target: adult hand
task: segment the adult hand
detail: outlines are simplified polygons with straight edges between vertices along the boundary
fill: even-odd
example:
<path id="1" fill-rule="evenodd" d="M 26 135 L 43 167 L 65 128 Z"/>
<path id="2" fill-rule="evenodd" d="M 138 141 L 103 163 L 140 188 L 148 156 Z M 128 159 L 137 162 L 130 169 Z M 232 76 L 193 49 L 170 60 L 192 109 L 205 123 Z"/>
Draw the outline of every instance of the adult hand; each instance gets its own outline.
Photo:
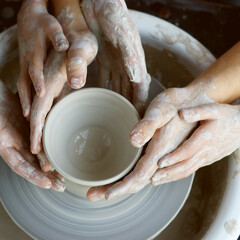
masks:
<path id="1" fill-rule="evenodd" d="M 144 154 L 139 161 L 131 173 L 125 176 L 123 180 L 112 186 L 97 187 L 89 189 L 87 196 L 90 200 L 98 200 L 104 197 L 107 199 L 113 199 L 129 193 L 133 193 L 140 190 L 152 181 L 152 177 L 159 167 L 158 162 L 162 157 L 176 149 L 188 136 L 196 126 L 196 123 L 188 122 L 181 119 L 178 115 L 178 111 L 183 108 L 190 107 L 212 102 L 204 93 L 203 89 L 200 88 L 196 89 L 191 89 L 187 88 L 178 88 L 165 90 L 155 98 L 149 106 L 144 117 L 134 128 L 130 135 L 130 140 L 133 145 L 137 147 L 141 147 L 151 139 Z"/>
<path id="2" fill-rule="evenodd" d="M 221 104 L 213 103 L 180 110 L 180 117 L 187 123 L 192 123 L 200 121 L 200 125 L 194 132 L 189 139 L 182 144 L 179 148 L 162 158 L 159 162 L 160 169 L 156 172 L 152 178 L 152 183 L 155 185 L 177 180 L 184 178 L 188 176 L 200 168 L 211 164 L 229 155 L 240 147 L 240 105 L 235 105 Z"/>
<path id="3" fill-rule="evenodd" d="M 66 65 L 66 53 L 57 53 L 53 48 L 49 52 L 48 57 L 44 66 L 44 75 L 45 79 L 46 91 L 45 95 L 42 97 L 35 95 L 33 102 L 32 107 L 30 118 L 30 126 L 31 132 L 30 136 L 31 144 L 31 149 L 32 153 L 37 154 L 41 151 L 42 147 L 42 131 L 47 113 L 49 112 L 53 104 L 54 100 L 64 91 L 66 95 L 69 91 L 65 91 L 65 83 L 67 82 Z M 51 166 L 48 163 L 48 161 L 45 161 L 46 158 L 42 157 L 41 164 L 42 168 L 46 171 L 50 170 Z"/>
<path id="4" fill-rule="evenodd" d="M 9 166 L 12 170 L 32 183 L 40 187 L 48 189 L 50 188 L 60 192 L 64 191 L 65 187 L 63 179 L 60 175 L 55 172 L 46 173 L 42 172 L 38 164 L 37 158 L 30 153 L 29 146 L 29 126 L 27 122 L 22 115 L 21 111 L 21 107 L 16 96 L 11 93 L 4 85 L 0 80 L 0 90 L 1 98 L 0 102 L 1 106 L 0 113 L 0 155 Z"/>
<path id="5" fill-rule="evenodd" d="M 99 47 L 98 56 L 97 54 L 99 73 L 99 83 L 100 87 L 109 88 L 111 84 L 113 90 L 121 94 L 132 102 L 139 112 L 143 114 L 146 101 L 147 101 L 150 81 L 150 77 L 147 72 L 144 53 L 139 34 L 129 15 L 127 7 L 123 0 L 116 0 L 118 1 L 108 0 L 99 1 L 93 0 L 83 0 L 81 5 L 87 23 L 90 29 L 98 39 Z"/>
<path id="6" fill-rule="evenodd" d="M 56 19 L 47 12 L 47 0 L 25 0 L 18 14 L 18 36 L 19 46 L 20 68 L 21 70 L 18 82 L 18 90 L 23 111 L 23 115 L 28 118 L 30 114 L 31 106 L 31 92 L 32 82 L 38 96 L 41 97 L 45 95 L 45 88 L 43 70 L 44 61 L 46 57 L 48 41 L 51 40 L 52 44 L 57 51 L 64 51 L 68 49 L 69 45 L 68 41 L 64 35 L 61 26 Z"/>

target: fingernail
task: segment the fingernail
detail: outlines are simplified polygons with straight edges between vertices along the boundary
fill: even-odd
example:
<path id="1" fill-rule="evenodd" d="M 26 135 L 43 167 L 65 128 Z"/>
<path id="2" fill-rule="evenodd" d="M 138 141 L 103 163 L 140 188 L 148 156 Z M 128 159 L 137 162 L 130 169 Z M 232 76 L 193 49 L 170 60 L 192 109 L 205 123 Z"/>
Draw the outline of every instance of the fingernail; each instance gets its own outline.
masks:
<path id="1" fill-rule="evenodd" d="M 71 87 L 77 89 L 83 86 L 84 84 L 83 79 L 82 81 L 82 77 L 72 77 L 71 80 Z"/>
<path id="2" fill-rule="evenodd" d="M 57 42 L 57 47 L 59 51 L 64 51 L 68 49 L 69 45 L 67 41 L 63 39 Z"/>
<path id="3" fill-rule="evenodd" d="M 36 90 L 38 97 L 40 97 L 40 98 L 44 96 L 45 94 L 45 89 L 41 88 L 42 87 L 38 87 L 34 90 Z"/>
<path id="4" fill-rule="evenodd" d="M 140 147 L 144 145 L 145 143 L 149 141 L 151 137 L 149 136 L 144 139 L 144 136 L 142 134 L 142 130 L 140 129 L 138 130 L 134 130 L 130 133 L 130 137 L 132 144 L 136 147 Z"/>
<path id="5" fill-rule="evenodd" d="M 98 188 L 92 187 L 94 188 L 90 188 L 87 193 L 87 198 L 91 201 L 96 201 L 103 200 L 104 198 L 104 194 L 99 194 L 98 190 L 96 189 Z"/>
<path id="6" fill-rule="evenodd" d="M 38 154 L 41 150 L 41 146 L 40 148 L 39 144 L 35 143 L 33 144 L 31 144 L 31 150 L 32 154 Z"/>
<path id="7" fill-rule="evenodd" d="M 64 191 L 66 187 L 66 186 L 60 179 L 56 178 L 55 181 L 56 187 L 56 191 L 60 192 L 64 192 Z"/>
<path id="8" fill-rule="evenodd" d="M 179 114 L 180 118 L 186 121 L 187 122 L 194 122 L 194 120 L 197 114 L 197 112 L 194 112 L 188 109 L 184 109 L 180 110 Z"/>
<path id="9" fill-rule="evenodd" d="M 50 179 L 44 176 L 43 176 L 41 180 L 43 181 L 41 182 L 45 182 L 43 188 L 48 189 L 50 189 L 52 184 Z"/>
<path id="10" fill-rule="evenodd" d="M 28 105 L 23 105 L 23 113 L 24 117 L 28 117 L 30 114 L 30 106 Z"/>
<path id="11" fill-rule="evenodd" d="M 139 147 L 141 147 L 142 143 L 141 133 L 139 131 L 135 130 L 133 130 L 130 134 L 130 139 L 134 146 Z"/>

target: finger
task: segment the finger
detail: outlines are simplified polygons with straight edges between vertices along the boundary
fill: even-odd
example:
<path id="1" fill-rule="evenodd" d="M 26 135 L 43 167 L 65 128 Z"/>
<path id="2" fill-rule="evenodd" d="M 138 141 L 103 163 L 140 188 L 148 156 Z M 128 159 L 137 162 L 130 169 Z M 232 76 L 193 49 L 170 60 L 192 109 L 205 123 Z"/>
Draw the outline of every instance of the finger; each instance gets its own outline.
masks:
<path id="1" fill-rule="evenodd" d="M 42 26 L 45 31 L 46 35 L 48 36 L 52 43 L 56 51 L 63 52 L 61 51 L 66 51 L 69 47 L 69 43 L 65 36 L 63 32 L 63 30 L 59 22 L 52 16 L 48 14 L 43 18 L 42 22 Z"/>
<path id="2" fill-rule="evenodd" d="M 147 74 L 146 77 L 148 79 L 145 79 L 139 83 L 133 83 L 133 105 L 135 106 L 141 116 L 144 112 L 146 103 L 148 98 L 149 86 L 151 80 L 150 75 Z"/>
<path id="3" fill-rule="evenodd" d="M 156 104 L 149 107 L 143 119 L 138 123 L 135 126 L 129 135 L 130 141 L 135 147 L 140 147 L 142 146 L 151 139 L 154 134 L 156 130 L 162 127 L 171 120 L 176 113 L 177 111 L 175 107 L 168 103 L 163 102 Z"/>
<path id="4" fill-rule="evenodd" d="M 19 96 L 23 112 L 24 117 L 28 118 L 30 114 L 31 104 L 31 85 L 30 78 L 28 72 L 28 66 L 26 62 L 22 64 L 21 65 L 21 69 L 17 85 Z"/>
<path id="5" fill-rule="evenodd" d="M 132 83 L 130 81 L 128 76 L 126 75 L 128 74 L 122 74 L 121 78 L 122 82 L 122 95 L 131 102 L 132 102 L 132 91 L 133 93 Z"/>
<path id="6" fill-rule="evenodd" d="M 193 125 L 187 124 L 183 121 L 180 121 L 177 114 L 166 126 L 156 131 L 153 137 L 149 143 L 147 147 L 144 155 L 138 162 L 135 167 L 133 171 L 128 175 L 119 183 L 115 185 L 108 190 L 106 194 L 106 198 L 111 199 L 130 193 L 136 192 L 140 190 L 144 187 L 149 183 L 151 178 L 155 172 L 158 168 L 157 164 L 158 160 L 178 147 L 180 143 L 184 140 L 189 133 L 193 127 Z"/>
<path id="7" fill-rule="evenodd" d="M 106 201 L 107 200 L 112 200 L 120 197 L 125 195 L 135 193 L 139 191 L 149 184 L 150 182 L 150 180 L 146 181 L 142 181 L 142 182 L 137 184 L 132 181 L 131 182 L 126 180 L 125 180 L 123 181 L 122 181 L 109 188 L 105 194 Z"/>
<path id="8" fill-rule="evenodd" d="M 30 117 L 30 133 L 31 151 L 33 154 L 37 154 L 41 151 L 42 141 L 41 142 L 42 136 L 42 131 L 47 113 L 50 111 L 53 101 L 53 96 L 50 95 L 52 94 L 44 94 L 46 95 L 42 98 L 35 96 Z"/>
<path id="9" fill-rule="evenodd" d="M 220 113 L 219 111 L 220 105 L 216 103 L 212 104 L 208 104 L 195 107 L 191 108 L 186 108 L 179 111 L 179 114 L 181 118 L 190 123 L 193 122 L 195 122 L 203 120 L 212 120 L 216 119 L 220 117 Z"/>
<path id="10" fill-rule="evenodd" d="M 43 150 L 37 154 L 37 157 L 39 161 L 40 166 L 43 172 L 47 172 L 55 170 L 54 169 L 47 158 L 47 157 Z"/>
<path id="11" fill-rule="evenodd" d="M 162 169 L 157 170 L 151 179 L 151 181 L 152 185 L 156 186 L 157 185 L 166 183 L 179 180 L 185 178 L 189 176 L 196 171 L 200 167 L 196 160 L 192 158 L 186 160 L 169 167 Z"/>
<path id="12" fill-rule="evenodd" d="M 112 85 L 113 91 L 117 92 L 117 93 L 121 94 L 121 78 L 119 74 L 114 72 L 112 72 L 111 75 Z"/>
<path id="13" fill-rule="evenodd" d="M 55 170 L 51 173 L 56 177 L 59 178 L 63 183 L 64 181 L 64 177 L 61 175 Z"/>
<path id="14" fill-rule="evenodd" d="M 86 1 L 81 1 L 80 5 L 81 5 L 82 12 L 85 18 L 85 20 L 90 30 L 99 38 L 100 32 L 100 28 L 98 22 L 96 18 L 93 4 L 92 0 L 84 0 Z"/>
<path id="15" fill-rule="evenodd" d="M 73 33 L 69 34 L 69 37 L 71 46 L 68 52 L 68 60 L 67 73 L 70 86 L 74 88 L 78 88 L 83 87 L 86 81 L 87 71 L 87 67 L 93 60 L 96 56 L 98 47 L 96 37 L 90 32 L 84 32 L 80 34 L 76 33 Z"/>
<path id="16" fill-rule="evenodd" d="M 86 83 L 87 71 L 87 62 L 79 56 L 80 57 L 71 57 L 73 58 L 68 57 L 67 66 L 67 73 L 69 85 L 71 88 L 76 89 L 82 88 L 85 84 Z"/>
<path id="17" fill-rule="evenodd" d="M 48 176 L 51 181 L 51 189 L 52 189 L 58 192 L 64 192 L 64 191 L 66 187 L 66 186 L 62 179 L 58 177 L 59 176 L 55 173 L 49 173 Z"/>
<path id="18" fill-rule="evenodd" d="M 126 71 L 131 81 L 135 82 L 139 82 L 141 73 L 140 68 L 138 65 L 138 58 L 137 53 L 135 47 L 135 41 L 139 42 L 140 38 L 137 32 L 136 28 L 129 17 L 127 9 L 124 7 L 120 1 L 106 1 L 101 4 L 95 5 L 95 10 L 100 26 L 104 33 L 110 41 L 114 46 L 116 48 L 120 49 L 121 53 L 124 63 Z"/>
<path id="19" fill-rule="evenodd" d="M 58 102 L 71 92 L 71 88 L 69 87 L 68 83 L 65 83 L 63 87 L 61 92 L 58 97 L 54 99 L 54 104 Z"/>
<path id="20" fill-rule="evenodd" d="M 34 86 L 34 88 L 36 92 L 39 97 L 43 97 L 46 91 L 45 86 L 43 72 L 43 61 L 44 61 L 41 53 L 38 52 L 38 54 L 34 54 L 29 66 L 29 74 Z"/>
<path id="21" fill-rule="evenodd" d="M 36 165 L 37 160 L 35 156 L 36 155 L 31 154 L 31 152 L 29 152 L 29 149 L 21 148 L 23 149 L 18 149 L 18 151 L 23 157 L 23 158 L 31 164 L 34 165 Z M 29 145 L 28 146 L 29 148 Z"/>
<path id="22" fill-rule="evenodd" d="M 165 156 L 161 159 L 159 160 L 158 165 L 161 168 L 167 167 L 175 164 L 190 158 L 196 154 L 199 151 L 204 148 L 204 147 L 207 143 L 208 139 L 212 137 L 208 134 L 210 133 L 204 134 L 207 132 L 203 129 L 207 126 L 206 125 L 207 124 L 202 125 L 196 130 L 195 131 L 189 139 L 184 142 L 181 146 L 171 153 Z"/>
<path id="23" fill-rule="evenodd" d="M 51 187 L 51 183 L 50 179 L 45 176 L 43 172 L 42 172 L 33 165 L 26 161 L 21 154 L 14 149 L 13 148 L 9 148 L 1 151 L 1 155 L 8 165 L 19 175 L 23 177 L 32 183 L 40 187 L 48 189 Z"/>
<path id="24" fill-rule="evenodd" d="M 105 195 L 106 200 L 111 200 L 122 196 L 128 194 L 137 192 L 144 188 L 149 182 L 150 184 L 150 179 L 153 174 L 157 169 L 157 166 L 156 161 L 153 156 L 153 154 L 145 154 L 138 162 L 133 171 L 126 176 L 125 176 L 123 180 L 114 185 L 108 189 Z"/>
<path id="25" fill-rule="evenodd" d="M 106 185 L 105 186 L 93 187 L 88 190 L 87 194 L 87 198 L 91 201 L 96 201 L 103 200 L 105 197 L 106 191 L 107 193 L 108 188 L 114 185 L 114 183 Z"/>
<path id="26" fill-rule="evenodd" d="M 110 83 L 110 73 L 109 69 L 104 66 L 98 62 L 99 76 L 98 80 L 99 82 L 99 86 L 103 88 L 109 89 Z"/>

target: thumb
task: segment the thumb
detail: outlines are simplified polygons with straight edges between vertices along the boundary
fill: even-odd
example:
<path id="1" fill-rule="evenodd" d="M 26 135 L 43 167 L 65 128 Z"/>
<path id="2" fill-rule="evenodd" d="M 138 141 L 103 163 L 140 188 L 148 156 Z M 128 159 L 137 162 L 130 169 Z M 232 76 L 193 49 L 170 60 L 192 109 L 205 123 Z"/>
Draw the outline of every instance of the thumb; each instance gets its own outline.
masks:
<path id="1" fill-rule="evenodd" d="M 173 105 L 165 102 L 161 102 L 156 106 L 155 104 L 147 110 L 147 111 L 144 117 L 141 121 L 137 123 L 130 134 L 129 139 L 130 137 L 130 142 L 136 147 L 140 147 L 142 146 L 151 139 L 154 134 L 156 130 L 162 127 L 171 120 L 174 115 L 175 115 L 177 110 L 176 109 Z"/>
<path id="2" fill-rule="evenodd" d="M 69 43 L 63 32 L 63 30 L 60 24 L 53 16 L 49 15 L 47 15 L 44 20 L 42 24 L 44 25 L 43 28 L 44 29 L 47 36 L 48 36 L 52 43 L 56 51 L 60 52 L 65 51 L 69 48 Z"/>
<path id="3" fill-rule="evenodd" d="M 182 119 L 189 123 L 191 123 L 204 120 L 213 120 L 219 118 L 219 113 L 220 115 L 219 108 L 219 104 L 215 103 L 213 104 L 208 104 L 190 108 L 186 108 L 179 111 L 179 114 Z"/>

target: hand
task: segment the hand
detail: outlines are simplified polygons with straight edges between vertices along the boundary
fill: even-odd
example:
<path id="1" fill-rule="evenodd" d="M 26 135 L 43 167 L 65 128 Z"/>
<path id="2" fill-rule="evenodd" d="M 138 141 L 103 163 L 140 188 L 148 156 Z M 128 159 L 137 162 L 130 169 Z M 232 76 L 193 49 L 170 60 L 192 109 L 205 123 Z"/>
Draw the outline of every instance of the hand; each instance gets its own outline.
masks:
<path id="1" fill-rule="evenodd" d="M 141 147 L 151 139 L 146 149 L 145 153 L 139 161 L 131 173 L 126 176 L 123 180 L 112 186 L 106 187 L 98 187 L 92 188 L 88 191 L 87 196 L 90 200 L 98 200 L 104 197 L 107 199 L 113 199 L 129 193 L 133 193 L 140 190 L 152 181 L 152 177 L 159 167 L 158 162 L 162 157 L 176 149 L 188 136 L 195 127 L 197 123 L 189 123 L 181 119 L 178 115 L 178 110 L 192 106 L 196 106 L 211 102 L 211 100 L 204 93 L 203 89 L 200 87 L 192 89 L 187 87 L 182 89 L 178 88 L 165 90 L 155 98 L 149 106 L 143 119 L 138 123 L 136 125 L 130 135 L 130 140 L 133 145 L 137 147 Z"/>
<path id="2" fill-rule="evenodd" d="M 29 128 L 28 124 L 22 115 L 21 111 L 21 107 L 15 95 L 12 94 L 4 85 L 0 80 L 0 90 L 1 98 L 0 102 L 1 106 L 0 113 L 0 154 L 3 159 L 9 166 L 12 170 L 32 183 L 40 187 L 48 189 L 50 188 L 60 192 L 64 191 L 65 187 L 63 179 L 60 175 L 55 172 L 49 173 L 45 173 L 41 171 L 37 161 L 36 157 L 31 154 L 29 150 Z"/>
<path id="3" fill-rule="evenodd" d="M 39 98 L 45 95 L 45 88 L 43 72 L 43 64 L 45 60 L 47 50 L 48 40 L 51 40 L 52 44 L 57 51 L 64 51 L 68 49 L 69 45 L 67 40 L 65 37 L 61 26 L 56 19 L 47 12 L 47 0 L 25 0 L 18 14 L 18 34 L 19 46 L 20 68 L 21 70 L 18 82 L 18 89 L 24 117 L 29 117 L 31 106 L 31 81 Z"/>
<path id="4" fill-rule="evenodd" d="M 147 100 L 150 81 L 150 77 L 147 72 L 144 53 L 139 34 L 134 24 L 130 18 L 126 4 L 123 0 L 114 1 L 110 0 L 99 1 L 93 0 L 83 0 L 81 5 L 87 23 L 91 31 L 94 33 L 98 40 L 99 46 L 99 51 L 97 56 L 99 72 L 99 83 L 101 87 L 109 88 L 112 84 L 112 89 L 130 100 L 141 114 L 144 112 L 145 104 Z"/>
<path id="5" fill-rule="evenodd" d="M 188 108 L 180 110 L 180 115 L 183 120 L 188 123 L 192 123 L 200 121 L 200 125 L 194 132 L 190 138 L 186 141 L 177 149 L 160 160 L 158 164 L 160 168 L 154 175 L 151 182 L 155 185 L 177 180 L 187 177 L 200 168 L 211 164 L 229 155 L 240 147 L 240 105 L 215 104 L 208 104 L 199 106 L 192 108 Z"/>
<path id="6" fill-rule="evenodd" d="M 31 144 L 31 149 L 32 153 L 37 154 L 41 151 L 42 147 L 42 131 L 47 113 L 49 112 L 53 104 L 54 100 L 64 91 L 66 95 L 68 92 L 64 87 L 67 81 L 66 66 L 66 53 L 57 53 L 53 48 L 49 52 L 48 57 L 44 66 L 44 74 L 46 87 L 46 91 L 45 96 L 40 98 L 38 95 L 35 95 L 32 106 L 32 109 L 30 117 L 30 124 L 31 132 L 30 136 Z M 46 171 L 50 170 L 51 166 L 45 158 L 41 158 L 41 165 L 43 170 Z"/>
<path id="7" fill-rule="evenodd" d="M 53 0 L 53 5 L 56 16 L 63 28 L 63 30 L 70 44 L 70 47 L 68 51 L 67 70 L 67 74 L 69 86 L 75 89 L 83 87 L 86 81 L 87 73 L 87 66 L 93 61 L 96 56 L 98 50 L 98 46 L 96 37 L 91 33 L 86 23 L 80 8 L 79 4 L 79 0 L 64 0 L 66 1 Z"/>

